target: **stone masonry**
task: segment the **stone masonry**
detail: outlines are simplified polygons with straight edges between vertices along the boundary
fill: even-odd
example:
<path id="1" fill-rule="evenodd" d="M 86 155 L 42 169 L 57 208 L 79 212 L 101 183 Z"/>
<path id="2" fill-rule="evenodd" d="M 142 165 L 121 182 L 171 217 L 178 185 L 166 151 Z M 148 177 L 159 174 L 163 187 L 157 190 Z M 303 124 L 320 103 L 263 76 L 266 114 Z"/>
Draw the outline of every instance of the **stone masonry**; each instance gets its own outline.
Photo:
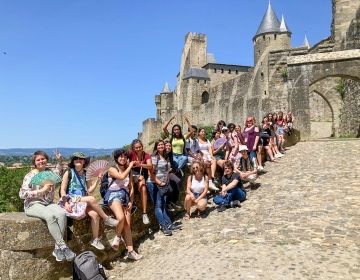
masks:
<path id="1" fill-rule="evenodd" d="M 145 145 L 151 144 L 161 133 L 163 125 L 171 116 L 176 115 L 176 123 L 185 124 L 182 116 L 187 115 L 193 123 L 199 125 L 213 125 L 221 119 L 241 124 L 247 115 L 253 115 L 258 121 L 267 113 L 273 111 L 292 111 L 295 117 L 295 124 L 300 130 L 301 139 L 306 140 L 316 135 L 310 125 L 314 120 L 314 114 L 321 120 L 326 119 L 330 126 L 331 136 L 357 136 L 359 128 L 359 110 L 356 101 L 359 95 L 360 67 L 360 0 L 332 0 L 333 20 L 331 28 L 331 36 L 310 47 L 306 38 L 302 47 L 291 47 L 291 32 L 284 18 L 280 21 L 270 4 L 253 39 L 254 49 L 254 66 L 247 66 L 217 63 L 213 54 L 207 53 L 207 38 L 205 34 L 190 33 L 186 35 L 176 87 L 172 92 L 167 85 L 159 95 L 155 95 L 156 117 L 143 121 L 143 130 L 139 135 Z M 341 79 L 345 80 L 345 95 L 341 99 L 337 89 Z"/>

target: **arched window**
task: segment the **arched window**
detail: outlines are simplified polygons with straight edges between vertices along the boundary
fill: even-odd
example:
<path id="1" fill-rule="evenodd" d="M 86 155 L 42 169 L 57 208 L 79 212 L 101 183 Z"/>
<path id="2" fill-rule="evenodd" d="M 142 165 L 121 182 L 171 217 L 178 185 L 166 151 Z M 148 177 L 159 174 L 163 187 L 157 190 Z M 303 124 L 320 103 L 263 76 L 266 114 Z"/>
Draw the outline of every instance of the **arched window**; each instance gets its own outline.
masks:
<path id="1" fill-rule="evenodd" d="M 204 104 L 208 102 L 209 100 L 209 93 L 206 91 L 205 90 L 202 94 L 201 101 L 202 104 Z"/>

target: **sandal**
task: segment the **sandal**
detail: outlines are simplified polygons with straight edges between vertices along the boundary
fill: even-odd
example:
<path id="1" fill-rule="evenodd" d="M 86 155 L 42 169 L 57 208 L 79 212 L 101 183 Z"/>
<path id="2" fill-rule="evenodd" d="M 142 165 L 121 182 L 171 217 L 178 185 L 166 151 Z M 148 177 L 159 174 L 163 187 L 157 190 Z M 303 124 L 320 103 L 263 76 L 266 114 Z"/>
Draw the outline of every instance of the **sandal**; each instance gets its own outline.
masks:
<path id="1" fill-rule="evenodd" d="M 188 213 L 187 212 L 184 216 L 184 220 L 189 220 L 190 218 L 190 214 Z"/>
<path id="2" fill-rule="evenodd" d="M 120 237 L 116 235 L 113 240 L 112 244 L 111 245 L 112 249 L 116 251 L 119 249 L 120 242 L 123 243 L 125 243 L 121 235 Z"/>

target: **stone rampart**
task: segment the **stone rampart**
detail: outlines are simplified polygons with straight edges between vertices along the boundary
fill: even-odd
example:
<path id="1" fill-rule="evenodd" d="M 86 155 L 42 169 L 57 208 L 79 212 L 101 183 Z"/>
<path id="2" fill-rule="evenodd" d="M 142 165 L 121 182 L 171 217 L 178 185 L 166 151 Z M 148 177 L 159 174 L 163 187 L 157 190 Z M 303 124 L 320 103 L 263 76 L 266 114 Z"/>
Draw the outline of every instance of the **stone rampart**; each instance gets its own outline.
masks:
<path id="1" fill-rule="evenodd" d="M 56 261 L 52 254 L 54 247 L 54 242 L 48 230 L 45 222 L 39 219 L 26 216 L 25 213 L 2 213 L 0 216 L 0 230 L 1 234 L 0 243 L 0 280 L 17 280 L 30 279 L 34 280 L 53 279 L 58 279 L 63 276 L 71 276 L 71 263 L 66 261 L 61 263 Z M 92 238 L 89 219 L 86 219 L 78 221 L 74 221 L 72 226 L 68 228 L 67 233 L 68 244 L 73 251 L 78 254 L 84 251 L 89 250 L 93 251 L 97 256 L 100 263 L 107 265 L 113 260 L 120 257 L 125 248 L 123 244 L 118 251 L 114 251 L 111 247 L 110 243 L 115 235 L 115 230 L 110 228 L 105 229 L 102 223 L 100 233 L 101 231 L 102 242 L 106 247 L 104 251 L 100 251 L 96 249 L 89 244 Z M 144 236 L 148 231 L 148 226 L 143 225 L 140 211 L 137 211 L 132 217 L 132 232 L 134 242 Z M 148 212 L 151 222 L 151 226 L 155 227 L 156 223 L 152 207 Z M 136 205 L 141 205 L 140 201 L 136 200 Z"/>

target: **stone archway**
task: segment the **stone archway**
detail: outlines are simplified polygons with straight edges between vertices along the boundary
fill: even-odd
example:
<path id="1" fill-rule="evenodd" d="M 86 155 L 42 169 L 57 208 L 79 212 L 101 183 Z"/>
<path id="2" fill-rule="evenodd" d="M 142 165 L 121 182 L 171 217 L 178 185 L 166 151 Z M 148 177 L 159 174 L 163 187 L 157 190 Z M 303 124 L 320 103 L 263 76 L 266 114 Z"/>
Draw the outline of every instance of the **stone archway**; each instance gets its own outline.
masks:
<path id="1" fill-rule="evenodd" d="M 355 50 L 341 51 L 337 52 L 312 54 L 296 56 L 288 58 L 289 92 L 290 109 L 293 113 L 295 118 L 295 126 L 300 132 L 300 136 L 302 140 L 311 139 L 310 103 L 309 93 L 314 91 L 323 96 L 333 110 L 334 120 L 334 126 L 335 136 L 339 125 L 335 123 L 341 107 L 341 99 L 339 102 L 339 97 L 334 94 L 330 95 L 324 93 L 323 86 L 320 86 L 322 81 L 331 77 L 345 78 L 360 82 L 360 49 Z"/>
<path id="2" fill-rule="evenodd" d="M 310 128 L 311 126 L 310 135 L 311 138 L 320 138 L 333 136 L 334 137 L 339 136 L 340 118 L 340 113 L 343 103 L 340 93 L 337 91 L 337 87 L 341 81 L 341 78 L 327 77 L 309 86 L 309 92 L 310 96 L 309 100 L 310 114 Z"/>

